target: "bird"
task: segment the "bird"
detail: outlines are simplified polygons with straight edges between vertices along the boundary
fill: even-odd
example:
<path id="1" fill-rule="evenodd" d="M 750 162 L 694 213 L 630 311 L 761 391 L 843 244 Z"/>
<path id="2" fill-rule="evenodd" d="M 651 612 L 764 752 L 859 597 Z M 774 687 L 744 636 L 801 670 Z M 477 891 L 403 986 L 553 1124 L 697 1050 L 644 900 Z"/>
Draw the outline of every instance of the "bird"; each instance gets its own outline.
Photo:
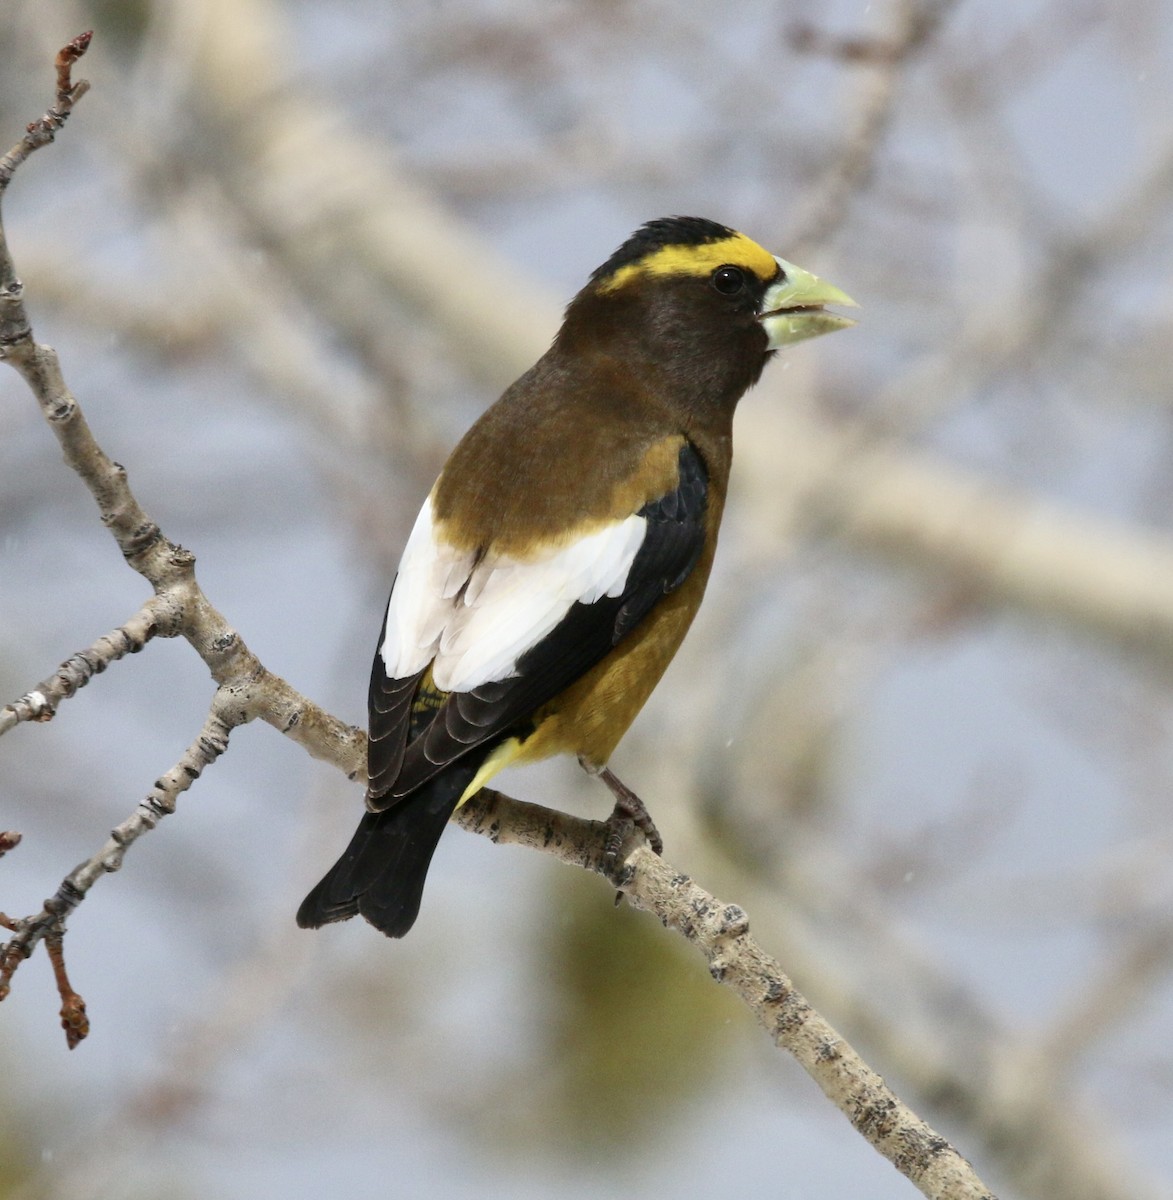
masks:
<path id="1" fill-rule="evenodd" d="M 856 306 L 844 292 L 772 253 L 733 228 L 701 217 L 666 217 L 643 224 L 596 270 L 569 304 L 550 349 L 481 415 L 453 449 L 409 533 L 388 600 L 369 682 L 366 810 L 347 849 L 297 910 L 298 925 L 312 929 L 360 914 L 388 937 L 403 937 L 417 918 L 432 856 L 453 812 L 506 767 L 567 753 L 610 788 L 615 801 L 609 827 L 634 822 L 659 854 L 663 843 L 641 799 L 608 768 L 608 760 L 678 649 L 700 605 L 712 565 L 730 475 L 733 411 L 773 355 L 784 346 L 856 323 L 825 306 Z"/>

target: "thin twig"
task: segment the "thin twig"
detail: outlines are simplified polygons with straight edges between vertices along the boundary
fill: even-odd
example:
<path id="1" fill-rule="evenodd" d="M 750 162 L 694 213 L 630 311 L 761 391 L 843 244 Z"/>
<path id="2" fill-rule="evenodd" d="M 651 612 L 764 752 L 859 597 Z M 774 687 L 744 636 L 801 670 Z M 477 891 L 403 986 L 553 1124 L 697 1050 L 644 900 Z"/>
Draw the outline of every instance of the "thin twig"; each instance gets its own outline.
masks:
<path id="1" fill-rule="evenodd" d="M 227 748 L 230 730 L 251 718 L 232 689 L 219 688 L 200 733 L 178 762 L 159 779 L 131 816 L 111 831 L 109 838 L 95 854 L 81 863 L 64 879 L 54 895 L 46 900 L 40 913 L 5 923 L 15 934 L 0 951 L 0 1001 L 8 994 L 12 978 L 22 961 L 28 958 L 42 940 L 60 956 L 60 940 L 64 935 L 66 918 L 84 899 L 99 877 L 120 870 L 127 849 L 175 810 L 178 798 Z M 89 1025 L 65 1025 L 71 1049 L 84 1037 Z M 62 996 L 65 1005 L 67 992 L 75 998 L 84 1015 L 84 1004 L 66 981 Z M 58 976 L 59 988 L 64 978 L 63 964 Z"/>
<path id="2" fill-rule="evenodd" d="M 62 1027 L 65 1032 L 68 1048 L 73 1050 L 87 1035 L 90 1029 L 84 999 L 73 988 L 69 982 L 64 959 L 64 932 L 62 928 L 47 934 L 45 940 L 47 953 L 52 966 L 62 1005 L 60 1012 Z"/>
<path id="3" fill-rule="evenodd" d="M 352 775 L 361 768 L 357 731 L 306 700 L 279 677 L 267 671 L 222 614 L 211 604 L 195 579 L 195 555 L 166 538 L 132 493 L 125 468 L 110 459 L 97 443 L 79 405 L 63 380 L 57 353 L 49 346 L 36 344 L 30 331 L 8 347 L 5 357 L 25 378 L 62 448 L 66 461 L 85 483 L 98 506 L 102 520 L 116 540 L 128 564 L 150 583 L 157 597 L 157 612 L 194 647 L 218 684 L 250 695 L 250 719 L 261 718 L 298 742 L 316 757 L 334 761 L 337 750 L 349 751 Z"/>
<path id="4" fill-rule="evenodd" d="M 4 192 L 16 169 L 37 149 L 53 141 L 57 133 L 69 116 L 75 103 L 90 89 L 87 80 L 71 81 L 72 66 L 86 53 L 93 35 L 91 30 L 77 36 L 58 52 L 55 62 L 57 84 L 55 105 L 49 108 L 43 116 L 27 126 L 25 136 L 0 159 L 0 196 Z"/>
<path id="5" fill-rule="evenodd" d="M 70 698 L 90 681 L 93 676 L 102 672 L 112 663 L 130 654 L 138 653 L 154 636 L 173 636 L 177 631 L 166 624 L 168 610 L 159 597 L 153 597 L 123 625 L 99 638 L 91 647 L 76 653 L 62 663 L 54 673 L 19 698 L 0 708 L 0 736 L 20 723 L 29 721 L 46 722 L 53 718 L 61 701 Z"/>

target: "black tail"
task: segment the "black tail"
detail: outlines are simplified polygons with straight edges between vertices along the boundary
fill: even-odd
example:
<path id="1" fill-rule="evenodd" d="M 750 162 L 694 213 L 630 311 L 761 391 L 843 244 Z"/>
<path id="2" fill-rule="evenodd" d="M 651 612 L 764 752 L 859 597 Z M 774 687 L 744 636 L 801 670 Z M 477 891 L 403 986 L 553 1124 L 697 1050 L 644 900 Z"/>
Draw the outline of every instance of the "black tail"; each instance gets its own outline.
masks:
<path id="1" fill-rule="evenodd" d="M 460 764 L 460 769 L 449 769 L 384 812 L 365 814 L 345 853 L 303 901 L 297 913 L 297 924 L 304 928 L 314 928 L 360 914 L 388 937 L 404 937 L 417 918 L 428 868 L 439 840 L 462 793 L 472 779 L 479 763 Z"/>

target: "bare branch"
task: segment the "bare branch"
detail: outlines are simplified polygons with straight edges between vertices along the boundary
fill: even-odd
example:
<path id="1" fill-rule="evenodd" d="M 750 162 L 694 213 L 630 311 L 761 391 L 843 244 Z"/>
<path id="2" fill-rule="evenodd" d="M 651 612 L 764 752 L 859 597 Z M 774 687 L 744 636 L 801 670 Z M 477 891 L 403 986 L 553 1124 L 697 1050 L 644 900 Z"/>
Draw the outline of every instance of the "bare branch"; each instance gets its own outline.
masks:
<path id="1" fill-rule="evenodd" d="M 70 78 L 72 65 L 88 48 L 92 33 L 81 34 L 60 50 L 56 58 L 57 82 L 56 105 L 48 110 L 40 119 L 29 124 L 24 137 L 0 159 L 0 200 L 18 167 L 37 149 L 51 141 L 89 85 L 84 80 L 72 85 Z M 5 358 L 9 347 L 31 339 L 31 331 L 22 301 L 23 285 L 17 276 L 0 219 L 0 358 Z"/>
<path id="2" fill-rule="evenodd" d="M 156 620 L 181 634 L 199 653 L 216 682 L 247 701 L 247 719 L 262 719 L 300 743 L 316 757 L 334 760 L 335 751 L 349 752 L 350 775 L 359 772 L 361 739 L 355 727 L 344 725 L 296 693 L 282 678 L 268 673 L 223 616 L 208 600 L 195 579 L 195 555 L 165 538 L 158 525 L 145 512 L 130 489 L 125 468 L 109 459 L 95 440 L 78 403 L 65 385 L 55 350 L 35 343 L 30 330 L 8 348 L 6 358 L 28 382 L 64 452 L 66 459 L 92 493 L 104 523 L 118 543 L 127 562 L 151 584 L 156 594 Z"/>
<path id="3" fill-rule="evenodd" d="M 15 935 L 0 951 L 0 1000 L 7 994 L 14 971 L 42 940 L 53 949 L 63 1004 L 63 1018 L 71 1046 L 85 1036 L 84 1006 L 65 978 L 61 945 L 66 919 L 101 875 L 118 870 L 128 847 L 175 808 L 177 798 L 225 749 L 231 728 L 260 717 L 317 756 L 339 764 L 352 778 L 362 771 L 364 735 L 321 710 L 264 667 L 222 615 L 209 602 L 196 581 L 194 555 L 168 540 L 132 494 L 125 469 L 108 458 L 96 441 L 77 402 L 66 385 L 55 350 L 35 342 L 3 229 L 0 223 L 0 355 L 23 376 L 58 439 L 66 461 L 86 484 L 126 561 L 152 585 L 155 595 L 128 624 L 100 641 L 90 652 L 67 661 L 53 678 L 0 712 L 0 732 L 21 720 L 50 718 L 59 699 L 73 693 L 106 664 L 142 646 L 153 634 L 182 634 L 200 655 L 219 686 L 200 735 L 176 765 L 162 777 L 129 819 L 115 829 L 100 851 L 74 869 L 37 915 L 5 922 Z M 7 178 L 26 156 L 50 138 L 84 88 L 69 83 L 69 68 L 90 42 L 87 34 L 71 43 L 58 55 L 58 104 L 5 159 Z"/>
<path id="4" fill-rule="evenodd" d="M 123 625 L 99 638 L 91 647 L 76 653 L 62 663 L 53 675 L 39 683 L 27 693 L 0 709 L 0 736 L 20 723 L 28 721 L 47 722 L 53 718 L 61 701 L 70 698 L 90 681 L 93 676 L 102 672 L 112 663 L 130 654 L 138 653 L 154 636 L 172 636 L 179 631 L 161 623 L 167 616 L 166 606 L 156 597 L 151 597 L 139 611 Z"/>
<path id="5" fill-rule="evenodd" d="M 86 53 L 92 38 L 92 30 L 79 35 L 61 49 L 55 59 L 57 84 L 55 105 L 49 108 L 42 117 L 28 125 L 24 137 L 0 159 L 0 197 L 7 187 L 16 169 L 37 149 L 53 141 L 58 130 L 64 125 L 74 105 L 90 88 L 87 80 L 79 80 L 76 84 L 71 81 L 72 66 Z"/>
<path id="6" fill-rule="evenodd" d="M 993 1195 L 955 1148 L 912 1112 L 798 991 L 776 961 L 764 952 L 749 932 L 749 920 L 743 908 L 720 901 L 652 851 L 640 835 L 624 848 L 626 853 L 613 876 L 604 868 L 606 831 L 604 823 L 585 820 L 512 799 L 491 789 L 484 789 L 459 810 L 455 819 L 465 828 L 500 843 L 528 846 L 608 877 L 636 907 L 654 914 L 665 927 L 674 929 L 705 958 L 714 980 L 733 989 L 771 1036 L 776 1046 L 790 1052 L 863 1137 L 927 1196 L 951 1200 L 993 1200 Z"/>
<path id="7" fill-rule="evenodd" d="M 157 780 L 153 788 L 130 817 L 114 829 L 99 851 L 77 866 L 63 881 L 52 898 L 46 900 L 40 913 L 21 919 L 6 919 L 5 925 L 15 933 L 0 953 L 0 1001 L 8 994 L 12 978 L 21 961 L 28 958 L 42 940 L 60 957 L 66 919 L 83 900 L 99 877 L 120 870 L 127 848 L 175 810 L 178 797 L 227 749 L 230 730 L 250 718 L 231 688 L 219 688 L 200 733 L 178 762 Z M 88 1028 L 77 1021 L 67 1022 L 62 1015 L 71 1049 L 84 1037 Z M 77 996 L 67 983 L 62 991 L 63 1003 L 67 1003 L 66 994 Z M 78 1003 L 84 1014 L 84 1005 L 78 996 L 70 1015 L 75 1015 Z M 58 974 L 59 987 L 64 977 L 63 962 Z"/>

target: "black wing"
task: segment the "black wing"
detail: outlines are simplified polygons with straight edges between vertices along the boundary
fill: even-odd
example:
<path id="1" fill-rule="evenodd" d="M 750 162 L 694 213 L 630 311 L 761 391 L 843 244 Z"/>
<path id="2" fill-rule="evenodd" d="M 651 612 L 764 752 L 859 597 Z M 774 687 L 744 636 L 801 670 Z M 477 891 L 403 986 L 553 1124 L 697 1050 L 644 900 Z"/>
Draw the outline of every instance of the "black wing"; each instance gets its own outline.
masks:
<path id="1" fill-rule="evenodd" d="M 566 689 L 601 660 L 648 615 L 661 598 L 681 585 L 693 569 L 704 547 L 709 475 L 697 450 L 686 441 L 679 454 L 677 488 L 638 511 L 648 525 L 621 595 L 575 605 L 548 635 L 519 658 L 513 676 L 461 693 L 450 693 L 417 738 L 408 739 L 412 699 L 419 690 L 420 677 L 379 682 L 375 677 L 382 663 L 377 657 L 371 692 L 371 782 L 367 804 L 373 811 L 385 810 L 485 742 L 498 741 L 522 728 L 534 711 Z"/>

